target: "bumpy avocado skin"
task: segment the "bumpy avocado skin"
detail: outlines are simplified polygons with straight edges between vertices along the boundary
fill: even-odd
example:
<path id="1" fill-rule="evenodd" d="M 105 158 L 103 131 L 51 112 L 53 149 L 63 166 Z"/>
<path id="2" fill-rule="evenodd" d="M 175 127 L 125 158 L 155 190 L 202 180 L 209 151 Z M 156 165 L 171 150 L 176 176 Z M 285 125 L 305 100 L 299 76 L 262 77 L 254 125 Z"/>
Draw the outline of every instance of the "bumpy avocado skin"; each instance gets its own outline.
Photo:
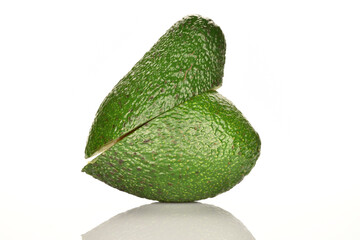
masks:
<path id="1" fill-rule="evenodd" d="M 138 129 L 107 150 L 85 166 L 83 171 L 113 187 L 140 197 L 166 202 L 190 202 L 215 196 L 230 189 L 242 180 L 250 171 L 253 167 L 260 154 L 260 139 L 257 133 L 243 116 L 239 110 L 226 99 L 214 90 L 199 95 L 159 116 Z"/>
<path id="2" fill-rule="evenodd" d="M 197 16 L 188 16 L 172 26 L 129 72 L 117 84 L 103 101 L 98 110 L 89 134 L 87 145 L 85 151 L 86 158 L 91 156 L 106 144 L 120 137 L 155 117 L 199 94 L 218 87 L 222 84 L 223 71 L 225 60 L 225 50 L 226 46 L 224 36 L 220 28 L 211 20 Z"/>

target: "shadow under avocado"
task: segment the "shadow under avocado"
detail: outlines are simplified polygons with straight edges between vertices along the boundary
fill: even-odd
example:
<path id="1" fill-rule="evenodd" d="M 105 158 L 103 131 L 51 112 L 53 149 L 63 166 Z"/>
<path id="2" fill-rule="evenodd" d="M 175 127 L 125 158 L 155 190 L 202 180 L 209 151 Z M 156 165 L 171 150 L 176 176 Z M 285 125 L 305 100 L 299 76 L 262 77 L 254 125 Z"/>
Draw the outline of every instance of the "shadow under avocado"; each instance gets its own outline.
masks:
<path id="1" fill-rule="evenodd" d="M 186 240 L 202 239 L 211 240 L 217 240 L 221 239 L 226 240 L 234 239 L 241 240 L 252 240 L 256 239 L 252 235 L 241 222 L 228 212 L 218 207 L 211 205 L 199 203 L 154 203 L 135 208 L 123 213 L 117 215 L 86 233 L 82 235 L 82 240 L 120 240 L 118 239 L 131 240 Z"/>

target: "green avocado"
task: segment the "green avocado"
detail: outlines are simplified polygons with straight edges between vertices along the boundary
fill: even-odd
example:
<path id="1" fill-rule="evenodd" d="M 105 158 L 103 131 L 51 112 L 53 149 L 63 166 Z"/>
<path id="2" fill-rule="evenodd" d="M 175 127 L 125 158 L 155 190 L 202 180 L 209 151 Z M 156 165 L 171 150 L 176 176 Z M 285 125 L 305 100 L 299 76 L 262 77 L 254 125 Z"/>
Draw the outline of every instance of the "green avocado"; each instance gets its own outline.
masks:
<path id="1" fill-rule="evenodd" d="M 212 20 L 197 16 L 187 16 L 171 27 L 131 70 L 124 78 L 120 80 L 104 100 L 100 106 L 90 131 L 85 152 L 86 157 L 98 155 L 84 167 L 82 171 L 117 189 L 140 197 L 165 202 L 190 202 L 215 196 L 232 188 L 246 176 L 254 166 L 260 154 L 260 137 L 234 105 L 214 90 L 222 85 L 225 56 L 225 39 L 221 30 Z"/>
<path id="2" fill-rule="evenodd" d="M 224 36 L 221 30 L 212 20 L 197 16 L 187 16 L 172 26 L 157 42 L 116 85 L 103 101 L 98 110 L 90 131 L 85 152 L 85 158 L 90 157 L 105 150 L 133 130 L 161 114 L 199 94 L 219 87 L 222 83 L 226 46 Z"/>
<path id="3" fill-rule="evenodd" d="M 260 152 L 260 140 L 258 135 L 238 109 L 216 91 L 209 91 L 198 95 L 153 119 L 124 138 L 85 166 L 83 171 L 113 187 L 140 197 L 166 202 L 190 202 L 215 196 L 230 189 L 238 183 L 250 172 L 259 156 Z"/>

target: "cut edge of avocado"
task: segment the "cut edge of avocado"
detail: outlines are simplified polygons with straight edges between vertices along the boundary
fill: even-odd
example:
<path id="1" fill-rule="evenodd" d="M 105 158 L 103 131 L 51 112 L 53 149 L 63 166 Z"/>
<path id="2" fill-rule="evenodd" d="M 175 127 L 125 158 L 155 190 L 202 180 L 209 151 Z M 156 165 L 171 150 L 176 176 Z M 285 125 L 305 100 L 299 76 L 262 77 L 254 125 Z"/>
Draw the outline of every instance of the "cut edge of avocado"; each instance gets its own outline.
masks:
<path id="1" fill-rule="evenodd" d="M 154 119 L 164 114 L 172 109 L 174 108 L 172 108 L 152 118 L 144 123 L 140 125 L 128 132 L 124 134 L 117 138 L 110 141 L 104 145 L 98 150 L 95 153 L 88 157 L 85 157 L 85 159 L 88 159 L 88 163 L 93 163 L 97 156 L 98 156 L 109 149 L 110 148 L 123 139 L 134 132 L 138 129 L 145 125 Z M 216 91 L 223 85 L 221 84 L 217 85 L 219 86 L 215 86 L 207 91 L 206 91 L 200 94 L 204 94 L 209 92 Z M 192 96 L 194 97 L 190 97 L 187 101 L 189 101 L 196 96 Z M 174 106 L 175 107 L 178 105 Z"/>
<path id="2" fill-rule="evenodd" d="M 88 159 L 88 163 L 94 162 L 93 161 L 94 159 L 101 154 L 106 151 L 124 138 L 126 137 L 144 125 L 163 114 L 172 109 L 172 108 L 164 112 L 163 112 L 160 114 L 140 125 L 128 132 L 124 134 L 117 138 L 110 141 L 104 145 L 98 150 L 90 156 L 88 157 L 85 156 L 85 159 Z M 200 94 L 202 94 L 213 91 L 217 91 L 222 85 L 221 82 L 219 85 L 215 86 L 207 91 L 204 92 Z M 190 98 L 187 101 L 191 100 L 194 96 Z"/>
<path id="3" fill-rule="evenodd" d="M 113 140 L 109 142 L 104 145 L 97 151 L 94 154 L 87 158 L 88 160 L 88 164 L 94 163 L 95 162 L 97 157 L 106 151 L 119 142 L 123 139 L 131 134 L 154 119 L 163 114 L 163 113 L 151 119 L 140 125 L 128 132 Z"/>

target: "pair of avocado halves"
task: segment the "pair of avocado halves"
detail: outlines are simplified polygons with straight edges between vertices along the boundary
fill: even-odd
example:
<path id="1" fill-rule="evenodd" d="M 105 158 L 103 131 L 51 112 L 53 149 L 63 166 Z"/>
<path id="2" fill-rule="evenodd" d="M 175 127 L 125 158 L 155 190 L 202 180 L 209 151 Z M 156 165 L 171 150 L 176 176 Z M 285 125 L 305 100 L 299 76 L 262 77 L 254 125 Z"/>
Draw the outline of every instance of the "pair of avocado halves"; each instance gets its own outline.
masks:
<path id="1" fill-rule="evenodd" d="M 224 69 L 226 44 L 222 31 L 212 20 L 195 15 L 186 17 L 174 24 L 116 85 L 103 101 L 98 110 L 90 131 L 85 152 L 86 158 L 98 155 L 81 170 L 119 190 L 144 198 L 166 202 L 190 202 L 215 196 L 230 189 L 240 182 L 253 168 L 260 154 L 260 140 L 259 136 L 242 114 L 231 102 L 215 91 L 221 86 Z"/>

